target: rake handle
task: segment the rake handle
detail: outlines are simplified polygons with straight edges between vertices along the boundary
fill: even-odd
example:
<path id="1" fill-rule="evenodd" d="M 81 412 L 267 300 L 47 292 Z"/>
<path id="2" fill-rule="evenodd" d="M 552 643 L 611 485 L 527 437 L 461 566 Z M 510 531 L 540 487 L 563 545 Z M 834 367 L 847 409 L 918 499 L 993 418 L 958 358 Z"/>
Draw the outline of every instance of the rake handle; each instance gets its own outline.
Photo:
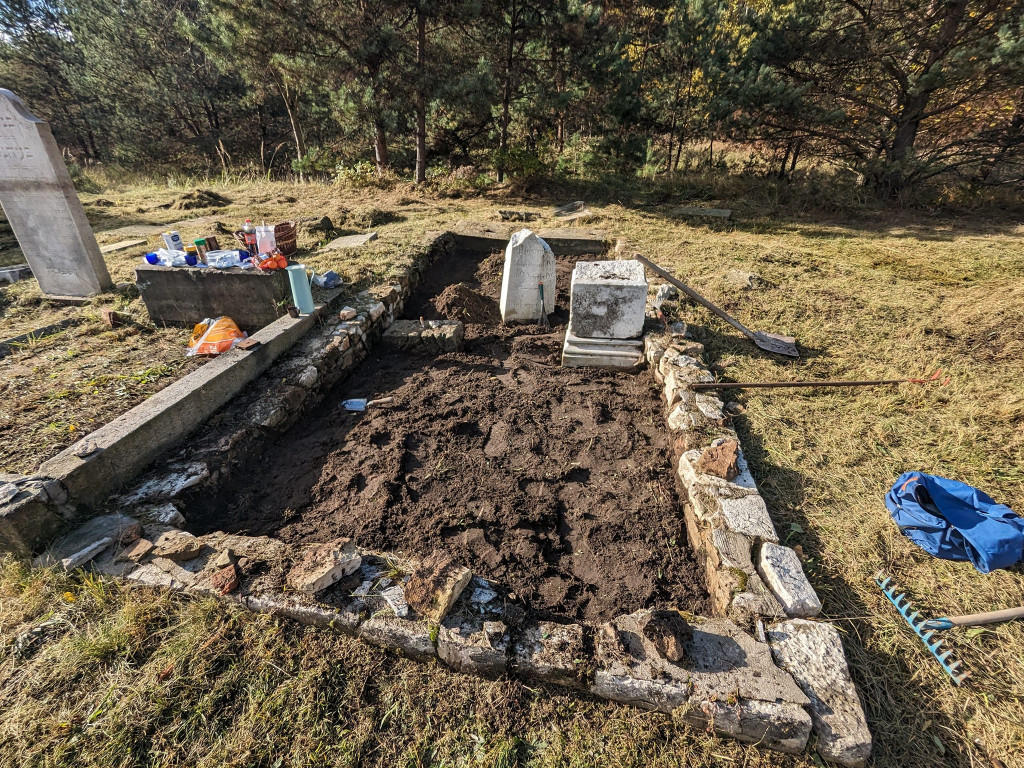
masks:
<path id="1" fill-rule="evenodd" d="M 635 254 L 634 258 L 649 269 L 673 285 L 689 297 L 723 319 L 747 337 L 754 340 L 756 334 L 737 320 L 689 287 L 665 270 L 639 254 Z"/>
<path id="2" fill-rule="evenodd" d="M 1003 622 L 1020 618 L 1024 618 L 1024 606 L 1019 607 L 960 616 L 950 617 L 944 617 L 943 621 L 949 622 L 952 626 L 970 626 Z"/>

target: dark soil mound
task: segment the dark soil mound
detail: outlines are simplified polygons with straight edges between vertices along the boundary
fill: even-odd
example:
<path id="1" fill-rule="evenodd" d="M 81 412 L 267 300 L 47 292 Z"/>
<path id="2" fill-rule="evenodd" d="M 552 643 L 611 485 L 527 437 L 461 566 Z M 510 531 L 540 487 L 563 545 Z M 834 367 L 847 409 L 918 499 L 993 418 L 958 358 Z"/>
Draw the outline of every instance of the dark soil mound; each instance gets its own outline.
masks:
<path id="1" fill-rule="evenodd" d="M 465 283 L 458 283 L 448 287 L 438 296 L 432 302 L 438 314 L 448 320 L 459 320 L 467 324 L 472 323 L 484 325 L 494 325 L 500 322 L 501 316 L 498 302 L 492 298 L 484 296 L 474 290 Z"/>
<path id="2" fill-rule="evenodd" d="M 231 200 L 211 190 L 199 189 L 194 191 L 183 194 L 178 199 L 171 207 L 176 210 L 190 210 L 202 208 L 221 207 L 231 204 Z"/>

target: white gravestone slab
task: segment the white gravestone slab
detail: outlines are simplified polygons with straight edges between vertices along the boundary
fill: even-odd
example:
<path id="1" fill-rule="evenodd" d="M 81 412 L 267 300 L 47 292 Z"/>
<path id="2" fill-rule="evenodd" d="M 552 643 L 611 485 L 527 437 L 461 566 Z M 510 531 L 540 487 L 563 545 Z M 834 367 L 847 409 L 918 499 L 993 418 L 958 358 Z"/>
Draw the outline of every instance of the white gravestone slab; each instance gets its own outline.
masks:
<path id="1" fill-rule="evenodd" d="M 555 296 L 556 264 L 554 254 L 546 242 L 527 228 L 512 235 L 506 248 L 500 303 L 502 322 L 535 322 L 539 320 L 541 311 L 539 284 L 544 284 L 544 311 L 547 315 L 555 311 Z"/>
<path id="2" fill-rule="evenodd" d="M 572 275 L 569 330 L 572 335 L 583 338 L 608 339 L 633 339 L 642 336 L 646 308 L 647 284 L 643 267 L 637 260 L 616 260 L 618 261 L 577 262 Z"/>
<path id="3" fill-rule="evenodd" d="M 8 90 L 0 89 L 0 203 L 24 254 L 44 294 L 59 296 L 88 296 L 112 287 L 112 282 L 96 241 L 59 150 L 47 123 L 35 117 L 18 97 Z"/>

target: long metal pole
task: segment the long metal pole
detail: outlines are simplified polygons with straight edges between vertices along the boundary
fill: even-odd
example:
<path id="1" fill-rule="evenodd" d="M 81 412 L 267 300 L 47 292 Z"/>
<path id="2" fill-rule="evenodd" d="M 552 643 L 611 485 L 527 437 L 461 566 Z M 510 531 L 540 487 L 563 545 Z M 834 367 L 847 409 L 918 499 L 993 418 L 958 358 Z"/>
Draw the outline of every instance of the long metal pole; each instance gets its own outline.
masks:
<path id="1" fill-rule="evenodd" d="M 779 382 L 713 382 L 697 383 L 689 385 L 692 390 L 727 389 L 767 388 L 829 387 L 876 386 L 906 383 L 925 383 L 924 380 L 904 379 L 894 379 L 890 380 L 873 380 L 857 381 L 835 380 L 809 381 Z"/>

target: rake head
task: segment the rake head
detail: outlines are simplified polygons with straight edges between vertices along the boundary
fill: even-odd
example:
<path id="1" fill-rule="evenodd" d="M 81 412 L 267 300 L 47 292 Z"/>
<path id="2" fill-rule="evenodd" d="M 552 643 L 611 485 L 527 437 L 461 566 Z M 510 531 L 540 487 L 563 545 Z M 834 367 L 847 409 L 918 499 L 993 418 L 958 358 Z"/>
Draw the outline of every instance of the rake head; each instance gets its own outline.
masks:
<path id="1" fill-rule="evenodd" d="M 911 602 L 901 590 L 897 595 L 897 588 L 891 576 L 886 575 L 882 570 L 876 574 L 875 580 L 886 596 L 940 664 L 956 685 L 962 685 L 971 672 L 957 672 L 962 662 L 957 659 L 951 660 L 952 650 L 948 649 L 939 652 L 943 642 L 942 638 L 932 641 L 935 630 L 925 628 L 926 621 L 914 607 Z"/>

